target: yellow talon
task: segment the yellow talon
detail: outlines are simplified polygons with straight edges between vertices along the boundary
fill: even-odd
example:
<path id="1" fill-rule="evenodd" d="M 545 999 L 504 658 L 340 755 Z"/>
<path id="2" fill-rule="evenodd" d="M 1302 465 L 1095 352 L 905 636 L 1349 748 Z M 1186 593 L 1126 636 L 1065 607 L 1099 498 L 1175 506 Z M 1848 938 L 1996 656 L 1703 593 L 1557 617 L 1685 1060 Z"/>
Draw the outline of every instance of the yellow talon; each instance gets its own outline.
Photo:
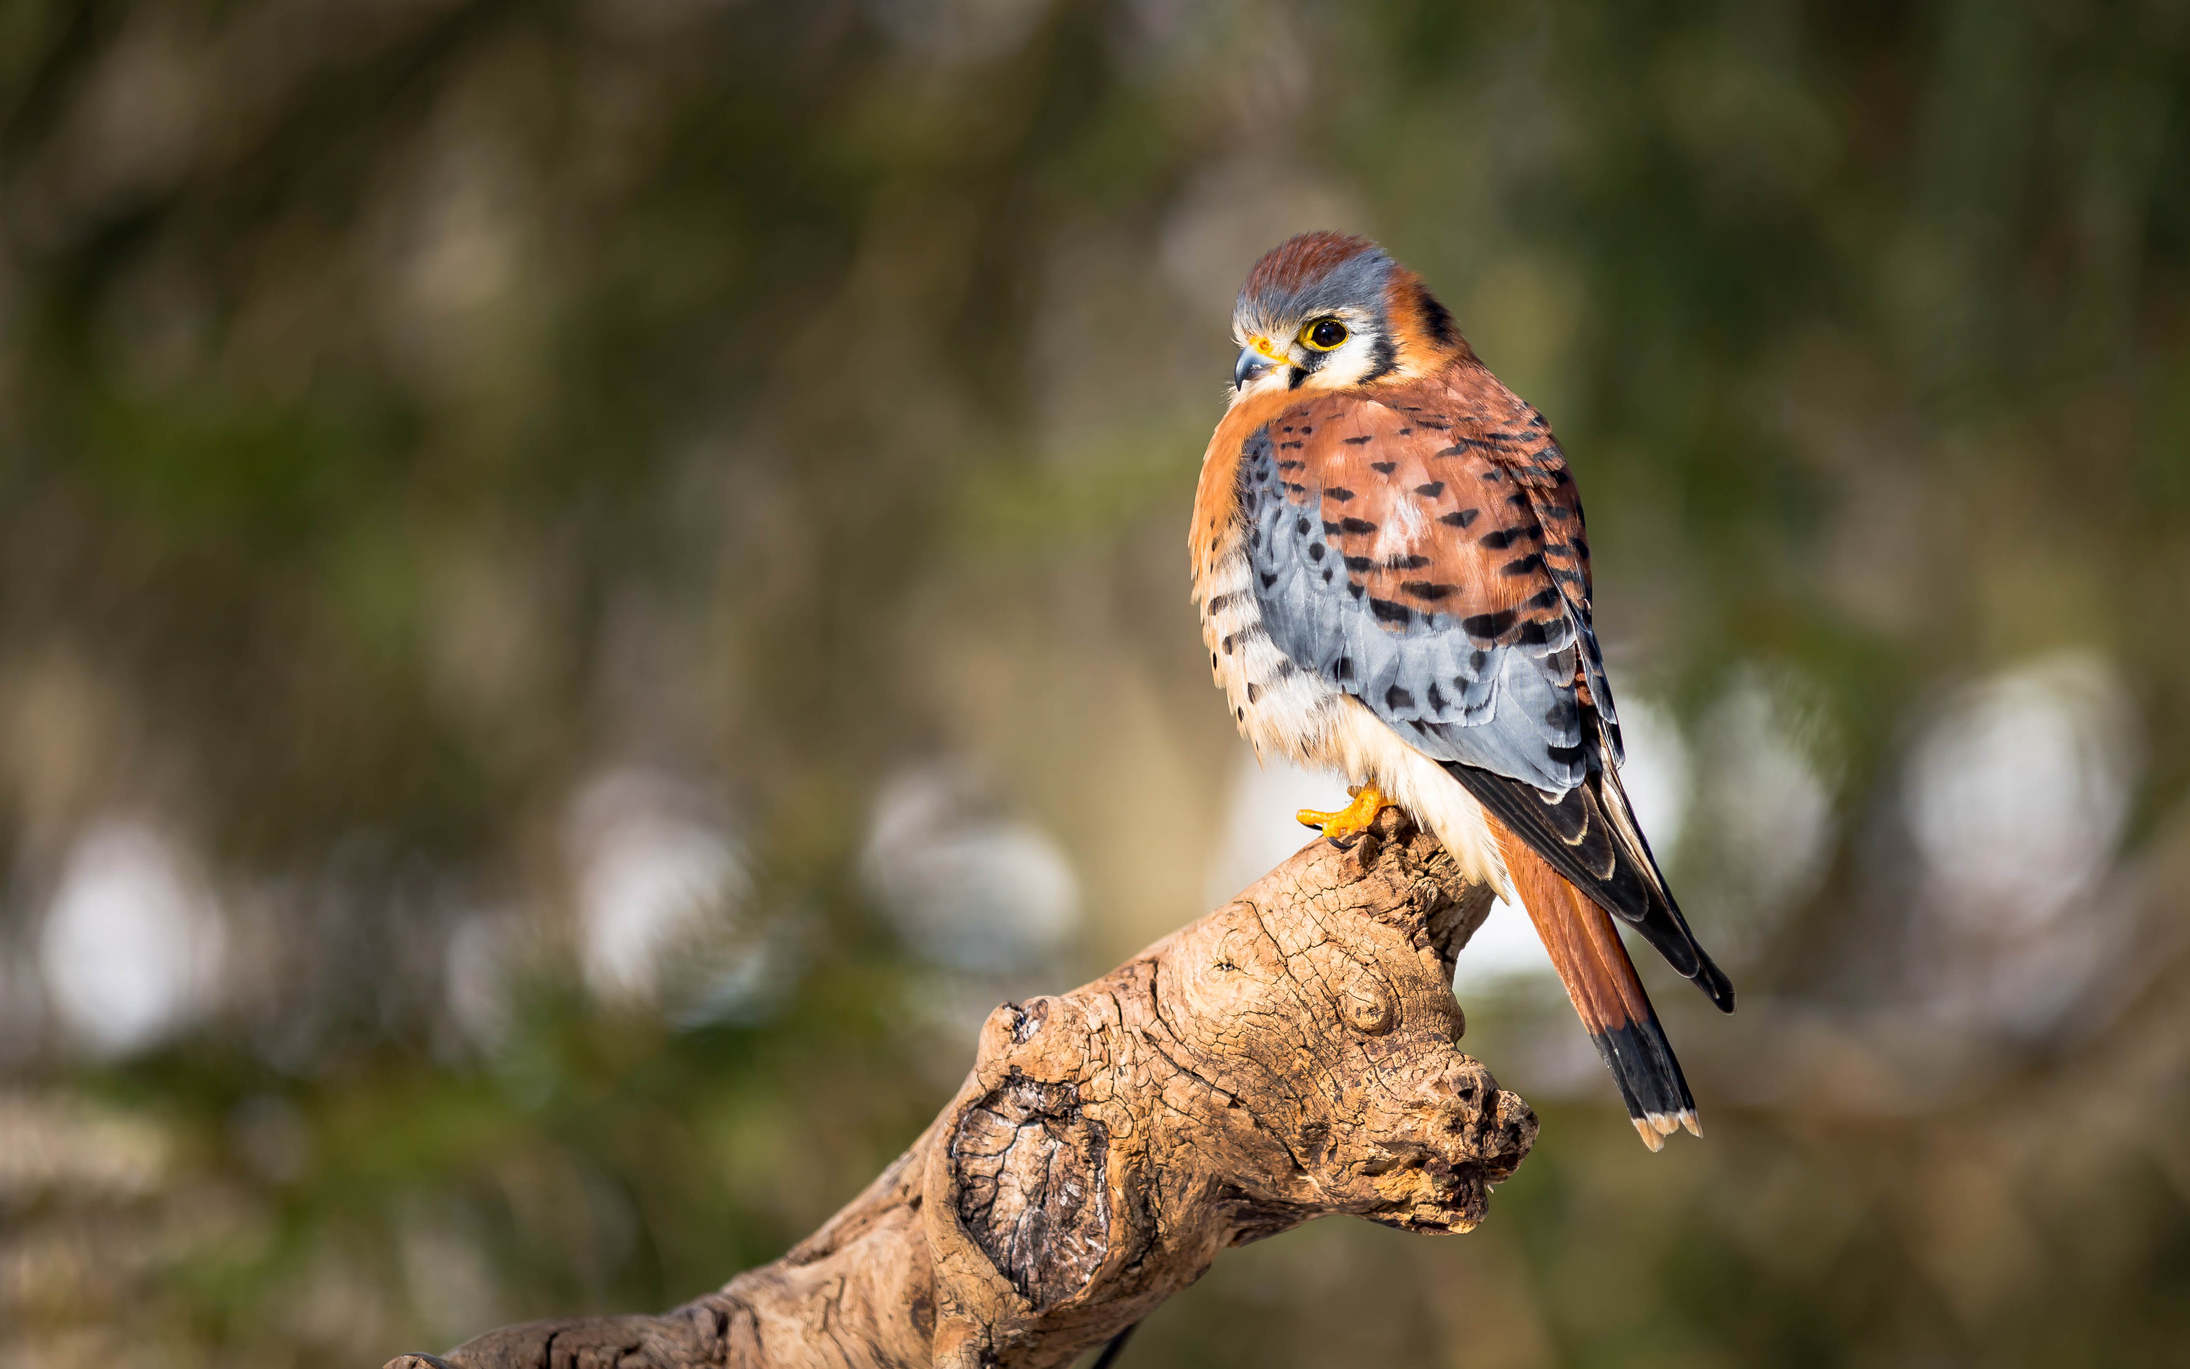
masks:
<path id="1" fill-rule="evenodd" d="M 1303 809 L 1296 812 L 1296 820 L 1306 826 L 1320 828 L 1326 837 L 1340 845 L 1349 844 L 1370 826 L 1381 809 L 1389 805 L 1389 800 L 1372 784 L 1349 787 L 1352 801 L 1346 808 L 1333 812 Z"/>

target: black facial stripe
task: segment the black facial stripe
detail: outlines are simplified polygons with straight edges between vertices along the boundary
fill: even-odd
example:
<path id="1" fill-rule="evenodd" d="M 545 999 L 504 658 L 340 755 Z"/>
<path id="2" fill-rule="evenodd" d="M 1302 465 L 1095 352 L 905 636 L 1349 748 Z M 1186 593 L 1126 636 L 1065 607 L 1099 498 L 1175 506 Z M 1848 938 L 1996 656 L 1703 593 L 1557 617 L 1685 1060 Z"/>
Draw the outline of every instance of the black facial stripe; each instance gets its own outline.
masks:
<path id="1" fill-rule="evenodd" d="M 1357 383 L 1366 383 L 1380 378 L 1396 369 L 1396 348 L 1388 331 L 1380 327 L 1371 350 L 1370 367 Z"/>
<path id="2" fill-rule="evenodd" d="M 1308 376 L 1321 370 L 1332 358 L 1349 349 L 1353 343 L 1365 336 L 1371 338 L 1368 369 L 1361 377 L 1349 383 L 1367 383 L 1392 373 L 1396 368 L 1396 347 L 1382 314 L 1378 311 L 1373 323 L 1364 326 L 1372 331 L 1355 330 L 1338 348 L 1326 352 L 1306 347 L 1303 360 L 1282 363 L 1291 367 L 1287 389 L 1298 389 Z M 1286 329 L 1257 330 L 1249 328 L 1250 332 L 1259 331 L 1268 336 L 1290 335 Z"/>
<path id="3" fill-rule="evenodd" d="M 1449 311 L 1425 288 L 1420 288 L 1417 292 L 1424 330 L 1433 341 L 1441 346 L 1449 345 L 1453 340 L 1455 333 L 1454 321 Z"/>

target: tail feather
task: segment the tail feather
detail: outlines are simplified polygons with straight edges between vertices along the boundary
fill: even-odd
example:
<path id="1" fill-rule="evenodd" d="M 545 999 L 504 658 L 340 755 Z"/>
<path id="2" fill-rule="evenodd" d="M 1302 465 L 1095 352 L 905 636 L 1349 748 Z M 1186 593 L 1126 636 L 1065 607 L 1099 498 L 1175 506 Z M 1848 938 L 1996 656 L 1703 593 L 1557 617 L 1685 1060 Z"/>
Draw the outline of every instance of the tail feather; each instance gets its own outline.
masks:
<path id="1" fill-rule="evenodd" d="M 1723 1012 L 1734 1010 L 1734 992 L 1729 980 L 1698 944 L 1670 893 L 1631 811 L 1616 770 L 1607 765 L 1594 770 L 1586 783 L 1559 794 L 1543 792 L 1524 782 L 1473 766 L 1450 762 L 1445 767 L 1500 824 L 1529 839 L 1534 850 L 1562 876 L 1599 905 L 1631 925 L 1662 954 L 1677 972 L 1692 980 Z"/>
<path id="2" fill-rule="evenodd" d="M 1617 1083 L 1637 1132 L 1653 1152 L 1661 1148 L 1665 1137 L 1681 1126 L 1700 1136 L 1699 1120 L 1686 1081 L 1609 914 L 1565 879 L 1528 845 L 1502 824 L 1493 823 L 1507 871 L 1583 1023 Z"/>

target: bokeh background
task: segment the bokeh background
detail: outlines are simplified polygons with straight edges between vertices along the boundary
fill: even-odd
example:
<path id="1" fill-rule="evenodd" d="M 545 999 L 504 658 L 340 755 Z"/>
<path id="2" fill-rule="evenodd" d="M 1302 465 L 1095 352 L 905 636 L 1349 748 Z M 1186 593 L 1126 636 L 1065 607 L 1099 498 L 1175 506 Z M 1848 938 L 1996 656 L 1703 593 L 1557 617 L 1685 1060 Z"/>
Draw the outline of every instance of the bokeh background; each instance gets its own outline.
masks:
<path id="1" fill-rule="evenodd" d="M 1080 982 L 1211 905 L 1301 842 L 1290 808 L 1338 798 L 1333 778 L 1255 767 L 1209 683 L 1186 593 L 1183 519 L 1229 371 L 1228 301 L 1255 254 L 1311 226 L 1368 231 L 1431 279 L 1497 372 L 1553 418 L 1590 500 L 1603 631 L 1633 738 L 1630 782 L 1693 918 L 1743 991 L 1732 1019 L 1646 964 L 1708 1121 L 1707 1139 L 1643 1153 L 1517 913 L 1502 909 L 1461 964 L 1471 1048 L 1543 1114 L 1542 1143 L 1474 1236 L 1431 1240 L 1333 1220 L 1230 1255 L 1144 1329 L 1129 1366 L 2129 1366 L 2173 1361 L 2190 1335 L 2190 14 L 2186 0 L 1315 2 L 1308 0 L 9 0 L 0 21 L 0 1367 L 372 1365 L 522 1317 L 664 1308 L 778 1253 L 860 1188 L 952 1093 L 991 1005 Z"/>

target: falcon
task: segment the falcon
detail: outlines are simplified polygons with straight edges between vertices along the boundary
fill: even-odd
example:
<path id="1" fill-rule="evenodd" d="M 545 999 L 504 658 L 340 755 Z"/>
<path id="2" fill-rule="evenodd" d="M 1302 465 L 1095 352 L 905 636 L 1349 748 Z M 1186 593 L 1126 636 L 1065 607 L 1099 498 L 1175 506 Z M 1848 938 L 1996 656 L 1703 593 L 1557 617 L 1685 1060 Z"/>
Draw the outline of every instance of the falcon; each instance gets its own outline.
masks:
<path id="1" fill-rule="evenodd" d="M 1204 454 L 1190 535 L 1194 595 L 1215 678 L 1256 752 L 1342 772 L 1355 786 L 1344 810 L 1298 815 L 1343 846 L 1396 804 L 1438 837 L 1465 873 L 1526 909 L 1643 1142 L 1654 1152 L 1680 1126 L 1701 1135 L 1693 1097 L 1617 930 L 1629 926 L 1725 1012 L 1735 1005 L 1731 983 L 1697 943 L 1667 887 L 1622 787 L 1619 720 L 1592 625 L 1590 555 L 1574 479 L 1543 415 L 1511 393 L 1482 363 L 1420 278 L 1362 237 L 1319 232 L 1288 239 L 1253 266 L 1232 315 L 1238 354 L 1229 405 Z"/>

